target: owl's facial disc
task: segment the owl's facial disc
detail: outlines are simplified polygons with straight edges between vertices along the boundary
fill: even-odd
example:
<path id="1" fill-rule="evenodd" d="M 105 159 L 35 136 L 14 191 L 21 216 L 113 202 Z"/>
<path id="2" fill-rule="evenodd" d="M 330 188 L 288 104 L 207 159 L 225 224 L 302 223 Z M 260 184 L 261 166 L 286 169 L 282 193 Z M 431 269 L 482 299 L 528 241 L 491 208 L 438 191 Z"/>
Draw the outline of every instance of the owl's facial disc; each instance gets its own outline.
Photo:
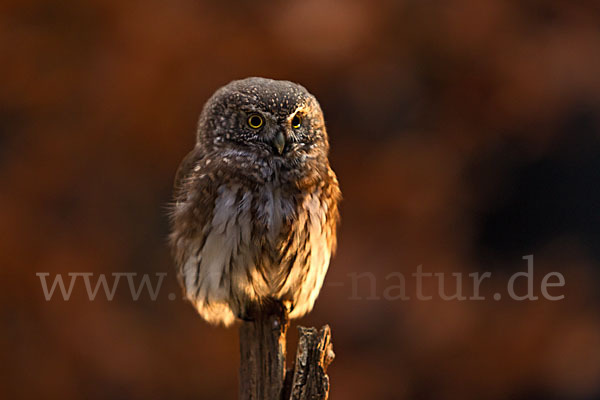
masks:
<path id="1" fill-rule="evenodd" d="M 281 119 L 264 110 L 257 111 L 255 110 L 250 111 L 242 110 L 241 113 L 249 115 L 246 119 L 246 126 L 241 128 L 239 133 L 231 136 L 238 138 L 247 138 L 242 142 L 249 146 L 257 146 L 271 151 L 273 155 L 282 156 L 287 149 L 288 144 L 287 131 L 286 126 L 282 126 Z M 248 135 L 243 132 L 249 130 Z"/>
<path id="2" fill-rule="evenodd" d="M 324 124 L 322 112 L 316 99 L 302 86 L 286 81 L 277 81 L 260 78 L 250 78 L 230 83 L 217 91 L 207 103 L 200 120 L 197 142 L 213 151 L 228 154 L 235 153 L 250 160 L 273 162 L 278 166 L 293 168 L 306 163 L 325 162 L 328 150 L 327 135 Z"/>

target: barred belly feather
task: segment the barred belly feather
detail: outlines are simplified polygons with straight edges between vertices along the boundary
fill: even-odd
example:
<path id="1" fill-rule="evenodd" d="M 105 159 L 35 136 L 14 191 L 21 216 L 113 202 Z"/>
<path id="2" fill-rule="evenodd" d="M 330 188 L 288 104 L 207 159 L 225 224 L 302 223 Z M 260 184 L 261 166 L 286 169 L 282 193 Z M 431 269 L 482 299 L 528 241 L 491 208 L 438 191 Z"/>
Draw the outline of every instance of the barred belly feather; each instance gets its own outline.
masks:
<path id="1" fill-rule="evenodd" d="M 222 185 L 217 190 L 213 215 L 203 240 L 185 240 L 186 258 L 182 266 L 186 296 L 195 306 L 204 319 L 212 323 L 231 324 L 237 316 L 244 316 L 248 303 L 259 304 L 268 299 L 288 301 L 294 306 L 290 313 L 290 318 L 300 317 L 311 310 L 318 295 L 328 267 L 331 253 L 332 233 L 326 222 L 327 205 L 321 202 L 319 189 L 303 198 L 299 206 L 295 207 L 293 199 L 282 198 L 280 190 L 269 184 L 254 195 L 239 185 Z M 253 215 L 263 224 L 264 230 L 254 228 Z"/>

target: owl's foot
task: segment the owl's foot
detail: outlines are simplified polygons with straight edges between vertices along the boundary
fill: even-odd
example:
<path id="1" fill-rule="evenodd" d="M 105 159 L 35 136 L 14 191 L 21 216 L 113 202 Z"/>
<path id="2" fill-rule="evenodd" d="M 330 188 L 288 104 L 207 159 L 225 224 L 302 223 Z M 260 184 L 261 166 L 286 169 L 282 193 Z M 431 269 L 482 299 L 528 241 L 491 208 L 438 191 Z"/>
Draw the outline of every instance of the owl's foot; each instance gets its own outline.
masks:
<path id="1" fill-rule="evenodd" d="M 240 320 L 247 322 L 253 322 L 257 320 L 260 315 L 256 303 L 247 303 L 241 307 L 236 315 Z"/>
<path id="2" fill-rule="evenodd" d="M 245 312 L 243 313 L 241 313 L 237 314 L 237 318 L 246 322 L 252 322 L 256 320 L 255 318 Z"/>
<path id="3" fill-rule="evenodd" d="M 271 315 L 276 315 L 282 320 L 287 322 L 289 311 L 290 313 L 291 302 L 287 300 L 280 300 L 271 298 L 263 305 L 263 309 L 266 314 Z"/>
<path id="4" fill-rule="evenodd" d="M 290 301 L 283 301 L 271 298 L 267 298 L 260 303 L 253 303 L 246 306 L 237 316 L 240 319 L 247 322 L 252 322 L 261 319 L 267 319 L 275 315 L 281 324 L 287 324 L 289 312 L 293 309 L 293 307 Z"/>

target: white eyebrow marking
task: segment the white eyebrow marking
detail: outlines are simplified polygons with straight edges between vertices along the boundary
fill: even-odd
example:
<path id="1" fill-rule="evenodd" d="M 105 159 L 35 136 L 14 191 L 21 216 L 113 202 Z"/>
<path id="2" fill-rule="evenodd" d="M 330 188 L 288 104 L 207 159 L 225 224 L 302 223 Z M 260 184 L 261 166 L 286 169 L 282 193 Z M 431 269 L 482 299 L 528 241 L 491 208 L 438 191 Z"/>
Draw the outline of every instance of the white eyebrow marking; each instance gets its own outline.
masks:
<path id="1" fill-rule="evenodd" d="M 310 114 L 311 108 L 311 107 L 306 104 L 302 104 L 295 109 L 294 112 L 289 115 L 287 119 L 289 121 L 297 114 L 301 112 L 304 114 Z"/>

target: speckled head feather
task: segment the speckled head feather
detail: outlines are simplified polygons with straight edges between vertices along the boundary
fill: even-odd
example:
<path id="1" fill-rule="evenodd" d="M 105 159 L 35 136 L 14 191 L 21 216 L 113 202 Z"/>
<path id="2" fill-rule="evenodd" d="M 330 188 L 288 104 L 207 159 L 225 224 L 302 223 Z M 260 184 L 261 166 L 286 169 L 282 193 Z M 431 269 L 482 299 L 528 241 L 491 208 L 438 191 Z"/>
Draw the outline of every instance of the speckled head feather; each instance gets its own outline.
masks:
<path id="1" fill-rule="evenodd" d="M 207 102 L 201 114 L 195 147 L 182 163 L 176 178 L 171 240 L 179 278 L 187 297 L 208 322 L 230 324 L 236 317 L 249 318 L 267 302 L 278 302 L 288 307 L 292 318 L 300 316 L 311 310 L 321 287 L 335 245 L 340 195 L 337 180 L 327 161 L 328 143 L 322 111 L 316 99 L 303 87 L 291 82 L 257 78 L 249 78 L 232 82 L 218 90 Z"/>

